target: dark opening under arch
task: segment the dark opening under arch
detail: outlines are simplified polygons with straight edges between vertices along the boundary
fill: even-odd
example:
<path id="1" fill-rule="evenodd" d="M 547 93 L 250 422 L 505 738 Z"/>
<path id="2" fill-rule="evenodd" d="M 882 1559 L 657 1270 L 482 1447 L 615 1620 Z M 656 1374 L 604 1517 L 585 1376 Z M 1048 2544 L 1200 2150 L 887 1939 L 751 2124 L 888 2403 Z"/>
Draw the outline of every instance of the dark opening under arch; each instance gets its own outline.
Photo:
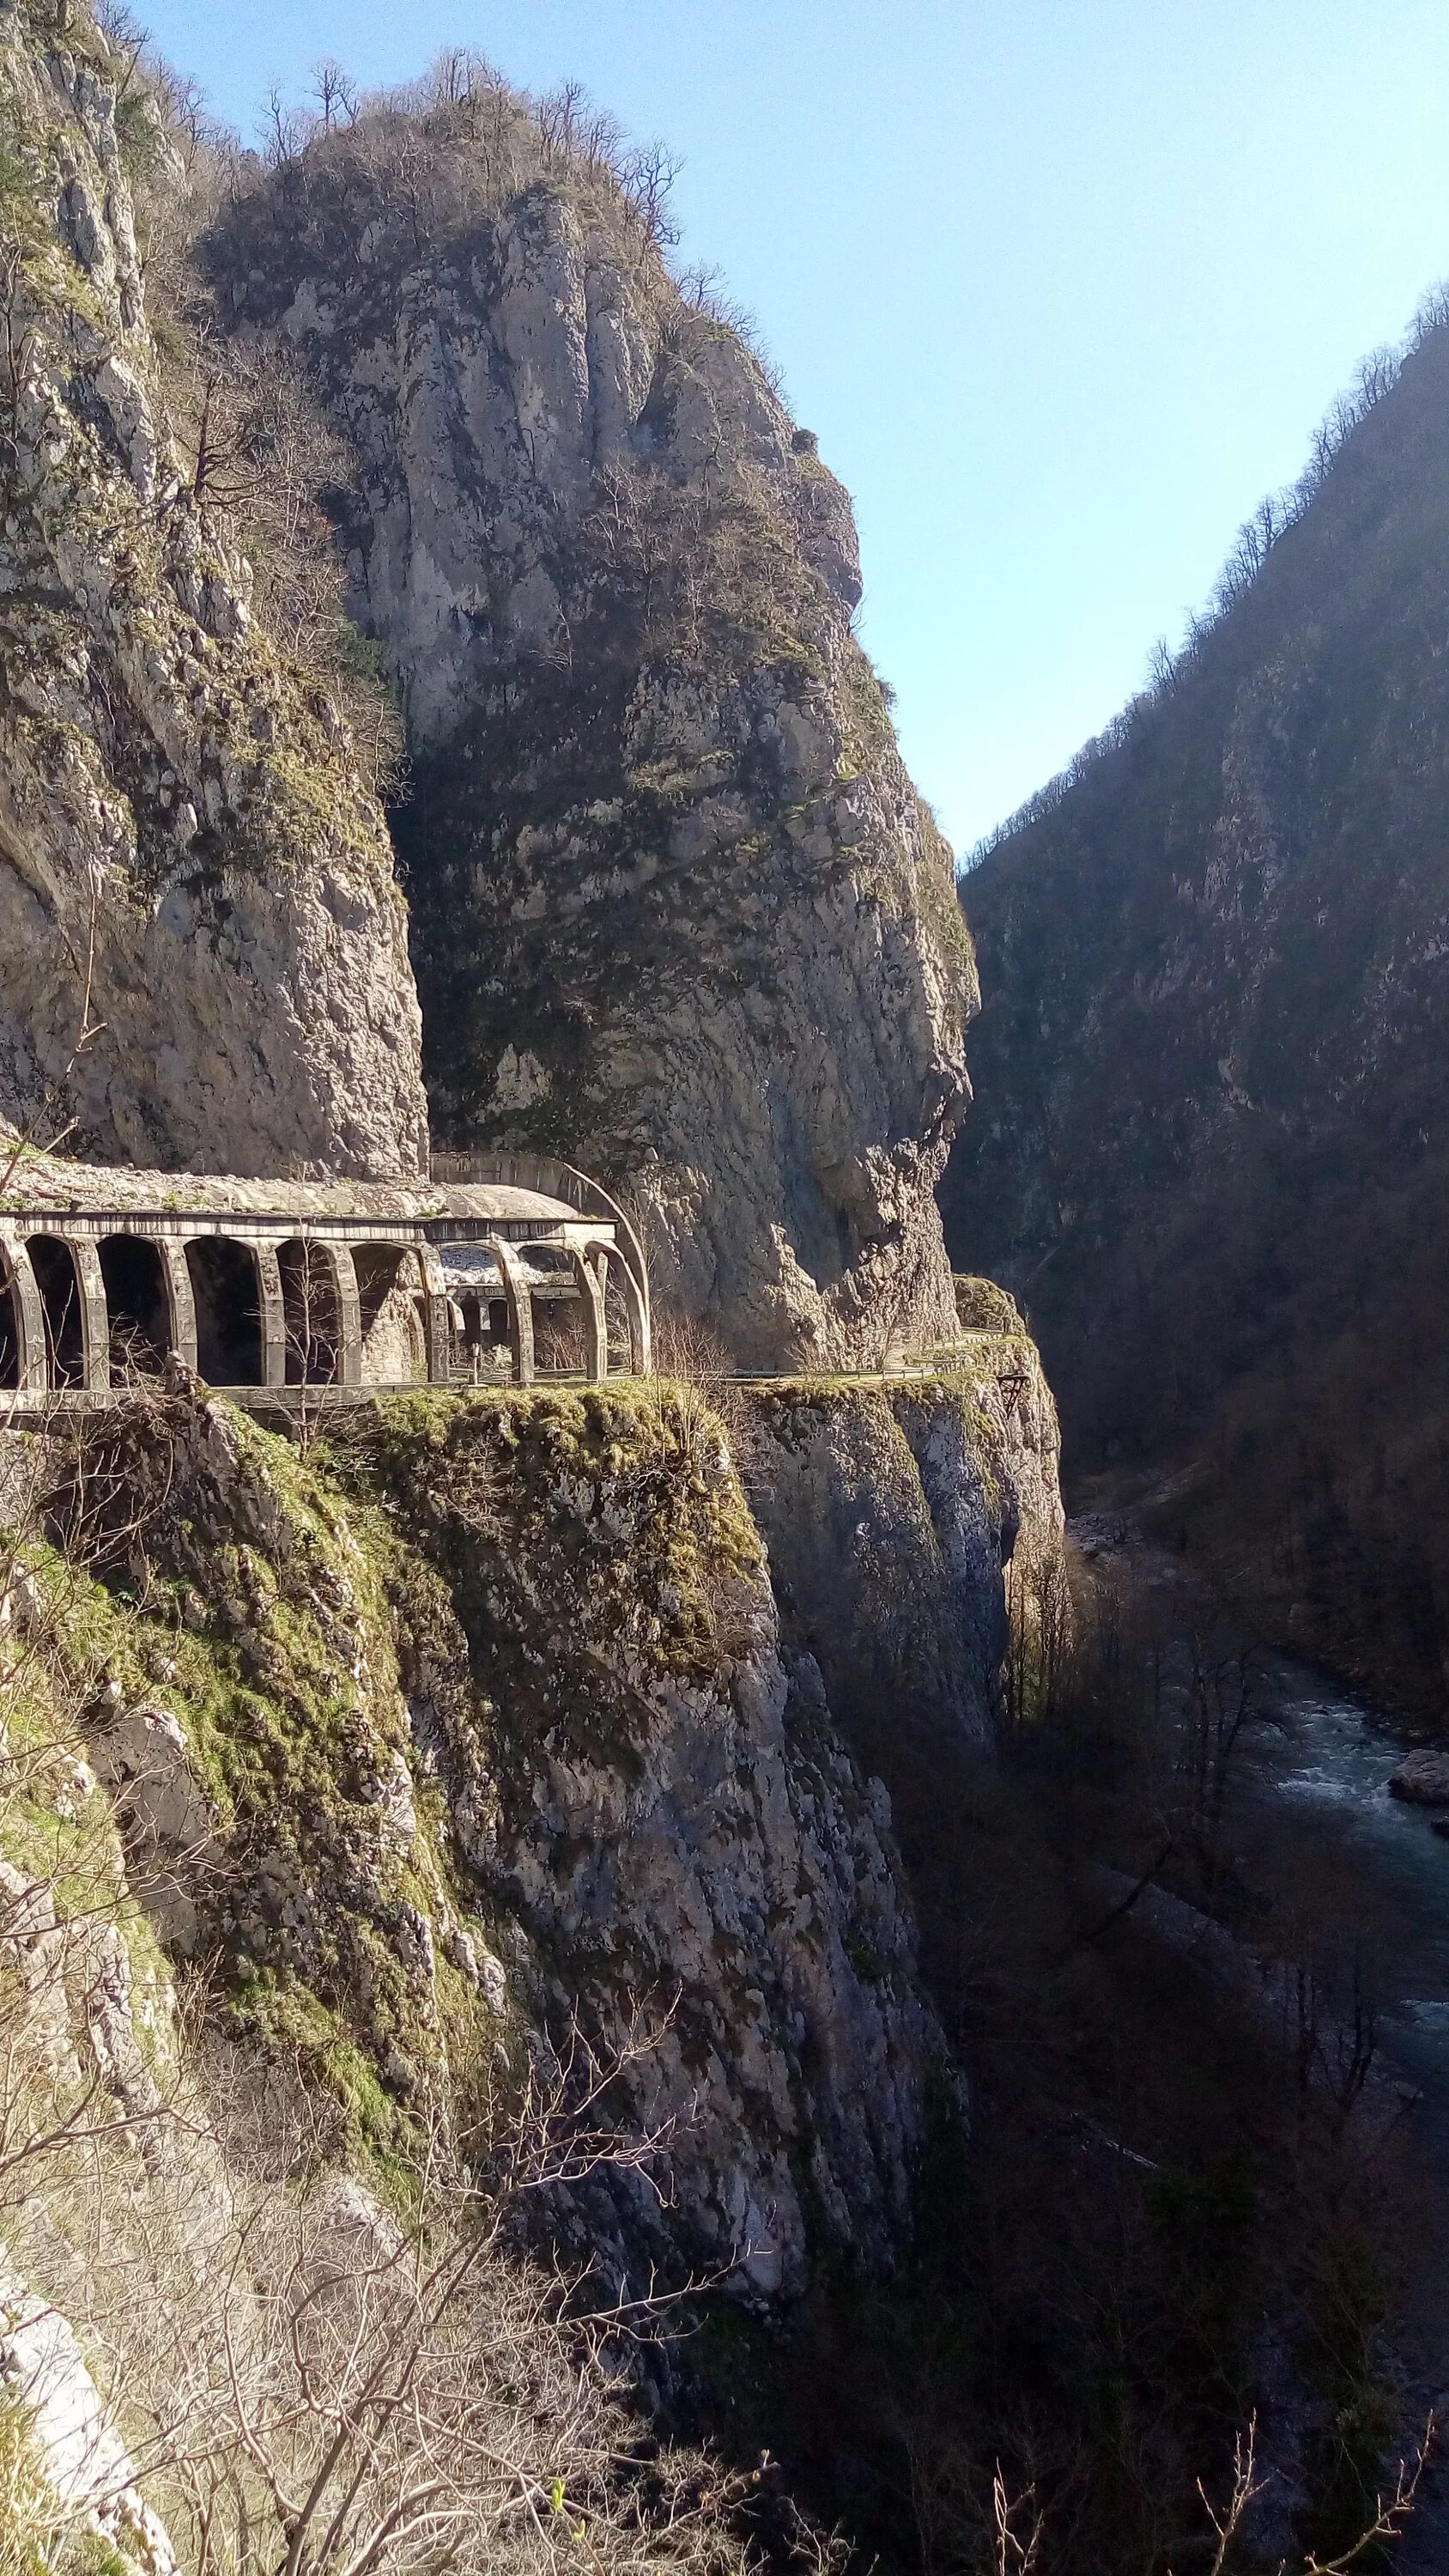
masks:
<path id="1" fill-rule="evenodd" d="M 171 1312 L 162 1254 L 155 1242 L 135 1235 L 119 1235 L 100 1241 L 99 1258 L 106 1295 L 109 1330 L 110 1373 L 113 1383 L 121 1383 L 129 1374 L 159 1375 L 172 1341 Z"/>
<path id="2" fill-rule="evenodd" d="M 279 1246 L 277 1256 L 282 1288 L 286 1344 L 286 1377 L 288 1384 L 332 1384 L 342 1375 L 342 1322 L 333 1267 L 327 1252 L 317 1244 L 298 1239 Z"/>
<path id="3" fill-rule="evenodd" d="M 44 1310 L 48 1383 L 54 1390 L 84 1386 L 84 1339 L 80 1283 L 72 1253 L 63 1240 L 47 1235 L 30 1236 L 27 1248 Z"/>
<path id="4" fill-rule="evenodd" d="M 259 1386 L 266 1382 L 260 1286 L 255 1260 L 248 1246 L 228 1238 L 203 1237 L 186 1244 L 186 1255 L 196 1309 L 198 1369 L 202 1379 L 215 1386 Z"/>

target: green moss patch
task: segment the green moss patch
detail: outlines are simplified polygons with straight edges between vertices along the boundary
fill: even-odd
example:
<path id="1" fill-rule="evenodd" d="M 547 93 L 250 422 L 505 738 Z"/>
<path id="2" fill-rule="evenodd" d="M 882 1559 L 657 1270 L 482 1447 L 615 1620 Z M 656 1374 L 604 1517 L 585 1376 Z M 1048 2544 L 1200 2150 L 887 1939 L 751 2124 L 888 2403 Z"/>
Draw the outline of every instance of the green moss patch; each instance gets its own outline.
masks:
<path id="1" fill-rule="evenodd" d="M 489 1392 L 464 1398 L 404 1397 L 387 1400 L 336 1445 L 333 1466 L 352 1492 L 386 1498 L 402 1527 L 445 1577 L 466 1633 L 478 1688 L 514 1749 L 545 1730 L 594 1753 L 603 1745 L 624 1761 L 657 1720 L 660 1693 L 671 1684 L 714 1686 L 743 1637 L 741 1599 L 759 1597 L 765 1570 L 763 1547 L 728 1460 L 724 1431 L 691 1394 L 660 1383 L 630 1387 Z"/>

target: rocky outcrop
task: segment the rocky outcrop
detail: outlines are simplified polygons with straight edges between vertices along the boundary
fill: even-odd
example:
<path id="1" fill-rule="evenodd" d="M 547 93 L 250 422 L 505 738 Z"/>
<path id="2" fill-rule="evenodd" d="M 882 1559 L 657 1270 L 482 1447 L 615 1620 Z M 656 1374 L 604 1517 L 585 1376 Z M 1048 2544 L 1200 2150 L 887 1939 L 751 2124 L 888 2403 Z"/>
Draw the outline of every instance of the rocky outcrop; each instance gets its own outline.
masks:
<path id="1" fill-rule="evenodd" d="M 600 1392 L 393 1401 L 353 1431 L 325 1474 L 218 1403 L 178 1392 L 93 1435 L 86 1459 L 87 1544 L 106 1583 L 147 1606 L 118 1607 L 89 1727 L 95 1769 L 111 1784 L 155 1918 L 176 1950 L 221 1984 L 231 2024 L 265 2046 L 300 2053 L 315 2082 L 347 2105 L 355 2153 L 396 2160 L 433 2119 L 460 2143 L 494 2130 L 526 2079 L 628 2142 L 623 2159 L 585 2157 L 556 2214 L 564 2231 L 634 2274 L 651 2261 L 723 2271 L 750 2297 L 799 2290 L 812 2257 L 833 2245 L 887 2267 L 905 2236 L 927 2086 L 944 2050 L 916 1982 L 913 1926 L 891 1852 L 888 1801 L 843 1751 L 810 1657 L 783 1658 L 763 1552 L 715 1422 L 670 1394 Z M 117 1493 L 113 1540 L 93 1496 Z"/>
<path id="2" fill-rule="evenodd" d="M 1388 1786 L 1391 1795 L 1403 1801 L 1437 1807 L 1449 1807 L 1449 1755 L 1442 1751 L 1426 1748 L 1409 1753 L 1390 1776 Z"/>
<path id="3" fill-rule="evenodd" d="M 1001 1711 L 1002 1671 L 1013 1631 L 1033 1626 L 1058 1564 L 1063 1530 L 1055 1411 L 1034 1348 L 1023 1335 L 979 1335 L 970 1359 L 954 1377 L 872 1387 L 787 1382 L 753 1399 L 745 1474 L 766 1544 L 786 1638 L 818 1659 L 832 1708 L 859 1760 L 898 1789 L 910 1773 L 928 1772 L 944 1747 L 985 1746 Z"/>
<path id="4" fill-rule="evenodd" d="M 111 2408 L 102 2400 L 70 2321 L 25 2284 L 0 2243 L 0 2456 L 4 2458 L 6 2517 L 15 2519 L 6 2536 L 20 2566 L 50 2564 L 49 2549 L 76 2551 L 122 2576 L 175 2576 L 176 2560 L 166 2529 L 146 2502 Z"/>
<path id="5" fill-rule="evenodd" d="M 198 503 L 169 435 L 137 256 L 124 144 L 163 151 L 156 129 L 132 115 L 118 140 L 116 84 L 109 45 L 78 15 L 65 40 L 36 37 L 30 12 L 0 7 L 0 292 L 10 367 L 0 441 L 0 1113 L 101 1159 L 259 1172 L 313 1160 L 350 1173 L 416 1172 L 426 1145 L 417 1006 L 386 831 L 355 770 L 346 733 L 325 693 L 277 656 L 249 614 L 251 572 Z"/>
<path id="6" fill-rule="evenodd" d="M 763 1552 L 715 1421 L 676 1397 L 560 1394 L 505 1404 L 396 1404 L 366 1441 L 368 1468 L 448 1587 L 462 1658 L 437 1607 L 402 1613 L 414 1641 L 404 1660 L 415 1735 L 438 1763 L 465 1866 L 509 1919 L 522 1996 L 556 2049 L 580 2031 L 592 2059 L 621 2069 L 611 2096 L 626 2105 L 629 2132 L 661 2141 L 652 2172 L 615 2171 L 586 2201 L 613 2203 L 622 2256 L 642 2245 L 730 2272 L 734 2286 L 760 2296 L 800 2287 L 813 2248 L 851 2248 L 873 2268 L 889 2264 L 906 2228 L 926 2083 L 943 2050 L 915 1982 L 914 1933 L 890 1849 L 888 1802 L 843 1751 L 812 1659 L 784 1660 Z M 582 2221 L 597 2244 L 597 2206 Z"/>
<path id="7" fill-rule="evenodd" d="M 976 992 L 946 849 L 902 768 L 881 688 L 850 631 L 860 583 L 850 505 L 737 333 L 668 278 L 643 209 L 598 154 L 548 136 L 511 94 L 487 82 L 424 112 L 376 111 L 239 192 L 203 248 L 219 309 L 243 334 L 279 334 L 304 355 L 355 458 L 356 490 L 341 503 L 357 617 L 381 644 L 407 713 L 413 790 L 393 822 L 410 898 L 435 1124 L 452 1144 L 510 1143 L 563 1152 L 625 1183 L 652 1222 L 659 1287 L 714 1323 L 743 1357 L 808 1365 L 878 1359 L 891 1340 L 940 1343 L 954 1330 L 933 1191 L 966 1091 L 961 1035 Z"/>

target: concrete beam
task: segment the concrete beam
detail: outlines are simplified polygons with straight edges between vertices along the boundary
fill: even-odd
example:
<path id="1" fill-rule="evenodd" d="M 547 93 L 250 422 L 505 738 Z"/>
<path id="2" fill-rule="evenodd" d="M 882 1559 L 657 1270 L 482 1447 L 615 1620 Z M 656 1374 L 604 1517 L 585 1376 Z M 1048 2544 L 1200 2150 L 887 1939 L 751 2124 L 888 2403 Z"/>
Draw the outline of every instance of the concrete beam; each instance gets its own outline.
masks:
<path id="1" fill-rule="evenodd" d="M 170 1322 L 171 1349 L 193 1374 L 198 1370 L 198 1337 L 194 1293 L 184 1245 L 170 1238 L 157 1241 L 165 1279 Z"/>
<path id="2" fill-rule="evenodd" d="M 270 1388 L 286 1385 L 286 1329 L 285 1306 L 277 1254 L 277 1242 L 264 1243 L 253 1241 L 246 1247 L 251 1251 L 257 1276 L 263 1337 L 264 1365 L 264 1384 Z"/>
<path id="3" fill-rule="evenodd" d="M 493 1259 L 503 1283 L 508 1309 L 514 1384 L 529 1387 L 535 1380 L 535 1360 L 533 1321 L 531 1298 L 514 1250 L 497 1237 L 489 1236 L 484 1247 Z"/>
<path id="4" fill-rule="evenodd" d="M 447 1386 L 451 1377 L 451 1308 L 441 1263 L 431 1246 L 424 1244 L 417 1247 L 417 1258 L 423 1284 L 425 1337 L 429 1384 Z"/>
<path id="5" fill-rule="evenodd" d="M 106 1392 L 111 1386 L 109 1310 L 97 1245 L 91 1240 L 63 1237 L 72 1256 L 79 1286 L 85 1386 L 87 1392 Z"/>

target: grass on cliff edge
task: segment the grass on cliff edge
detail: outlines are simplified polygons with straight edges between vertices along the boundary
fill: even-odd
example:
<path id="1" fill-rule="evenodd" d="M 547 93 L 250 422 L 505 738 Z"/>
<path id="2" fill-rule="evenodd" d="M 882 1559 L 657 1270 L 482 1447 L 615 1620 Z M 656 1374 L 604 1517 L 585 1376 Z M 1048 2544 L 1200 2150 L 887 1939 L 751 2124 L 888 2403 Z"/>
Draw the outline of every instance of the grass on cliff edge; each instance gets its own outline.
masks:
<path id="1" fill-rule="evenodd" d="M 765 1551 L 734 1471 L 725 1430 L 695 1390 L 653 1379 L 601 1386 L 388 1396 L 332 1437 L 327 1461 L 344 1489 L 377 1499 L 447 1579 L 473 1651 L 475 1677 L 516 1728 L 560 1724 L 593 1746 L 610 1695 L 648 1724 L 650 1691 L 672 1681 L 717 1688 L 734 1651 L 747 1643 L 757 1621 L 742 1614 L 751 1599 L 761 1615 L 768 1595 Z M 640 1674 L 639 1686 L 625 1690 L 624 1667 Z"/>

